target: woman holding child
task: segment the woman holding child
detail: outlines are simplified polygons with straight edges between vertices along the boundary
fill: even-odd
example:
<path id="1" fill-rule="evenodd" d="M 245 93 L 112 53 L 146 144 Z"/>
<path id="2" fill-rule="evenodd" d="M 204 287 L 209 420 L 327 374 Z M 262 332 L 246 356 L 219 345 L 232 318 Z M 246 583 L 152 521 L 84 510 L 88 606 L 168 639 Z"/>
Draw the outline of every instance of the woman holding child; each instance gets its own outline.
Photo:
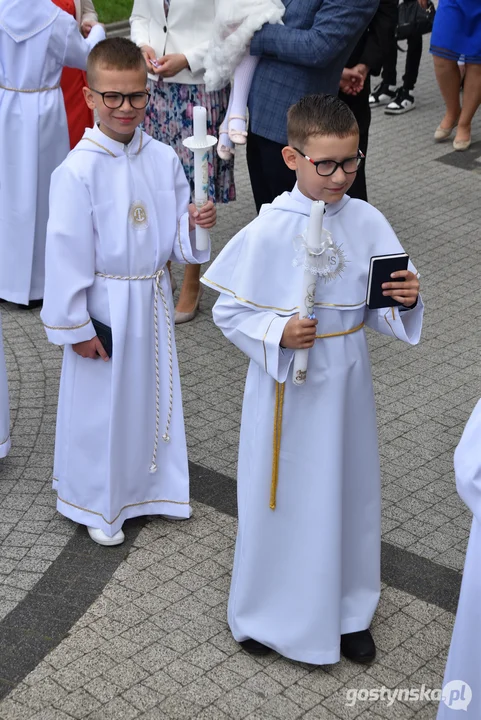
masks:
<path id="1" fill-rule="evenodd" d="M 131 38 L 142 50 L 148 66 L 151 97 L 144 124 L 146 132 L 155 138 L 172 146 L 179 156 L 192 189 L 194 176 L 193 155 L 181 142 L 193 133 L 192 117 L 194 105 L 201 105 L 207 108 L 207 133 L 217 136 L 228 106 L 229 87 L 206 93 L 204 82 L 204 59 L 212 31 L 218 0 L 205 0 L 201 3 L 196 0 L 134 0 L 131 22 Z M 226 203 L 235 199 L 233 160 L 222 160 L 216 153 L 212 153 L 209 163 L 209 196 L 218 202 Z M 175 314 L 176 324 L 193 320 L 198 311 L 201 294 L 200 266 L 187 266 Z"/>

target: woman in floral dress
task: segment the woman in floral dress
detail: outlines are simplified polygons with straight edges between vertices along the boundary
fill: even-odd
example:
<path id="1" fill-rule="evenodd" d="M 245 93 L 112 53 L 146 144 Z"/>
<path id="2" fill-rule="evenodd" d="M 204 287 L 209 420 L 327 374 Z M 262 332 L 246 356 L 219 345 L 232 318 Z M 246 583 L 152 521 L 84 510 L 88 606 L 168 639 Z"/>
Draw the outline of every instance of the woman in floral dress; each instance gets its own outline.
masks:
<path id="1" fill-rule="evenodd" d="M 172 146 L 178 154 L 193 192 L 194 186 L 193 153 L 182 145 L 183 139 L 193 134 L 193 106 L 200 105 L 207 109 L 207 132 L 217 137 L 227 109 L 229 97 L 229 86 L 218 91 L 206 92 L 203 80 L 204 70 L 203 63 L 211 35 L 218 0 L 134 0 L 133 11 L 130 19 L 132 40 L 141 47 L 148 66 L 151 96 L 145 119 L 145 130 L 155 138 Z M 219 203 L 226 203 L 235 200 L 235 192 L 233 158 L 227 161 L 219 158 L 216 152 L 211 151 L 209 161 L 209 196 Z M 184 280 L 176 308 L 176 323 L 186 322 L 194 318 L 198 311 L 201 294 L 200 275 L 200 266 L 187 265 L 184 272 Z"/>

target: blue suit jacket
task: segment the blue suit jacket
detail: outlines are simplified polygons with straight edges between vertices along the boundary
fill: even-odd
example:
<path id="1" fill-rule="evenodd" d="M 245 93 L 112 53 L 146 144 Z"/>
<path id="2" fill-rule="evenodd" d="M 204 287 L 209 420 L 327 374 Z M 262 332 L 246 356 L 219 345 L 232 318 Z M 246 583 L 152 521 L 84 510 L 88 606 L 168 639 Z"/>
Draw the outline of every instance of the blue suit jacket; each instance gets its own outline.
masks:
<path id="1" fill-rule="evenodd" d="M 279 143 L 287 144 L 286 120 L 288 108 L 305 95 L 316 93 L 338 94 L 341 73 L 354 47 L 376 11 L 380 0 L 283 0 L 286 7 L 283 25 L 266 25 L 253 36 L 250 53 L 261 57 L 254 76 L 249 98 L 250 125 L 252 132 Z"/>

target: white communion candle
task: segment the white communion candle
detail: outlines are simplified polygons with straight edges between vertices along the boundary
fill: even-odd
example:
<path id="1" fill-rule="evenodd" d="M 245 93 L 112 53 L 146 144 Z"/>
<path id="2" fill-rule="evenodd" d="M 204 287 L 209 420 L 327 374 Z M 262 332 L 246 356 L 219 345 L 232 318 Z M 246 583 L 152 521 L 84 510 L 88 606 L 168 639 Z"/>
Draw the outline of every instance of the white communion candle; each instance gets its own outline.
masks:
<path id="1" fill-rule="evenodd" d="M 311 265 L 313 258 L 319 254 L 321 250 L 323 217 L 325 204 L 323 201 L 314 201 L 312 204 L 309 222 L 307 231 L 305 268 L 303 274 L 299 305 L 299 319 L 309 318 L 313 313 L 316 292 L 317 274 L 311 272 L 307 267 Z M 295 350 L 293 374 L 293 382 L 297 385 L 301 385 L 305 382 L 307 375 L 308 358 L 309 350 L 305 349 Z"/>
<path id="2" fill-rule="evenodd" d="M 184 140 L 183 144 L 194 152 L 194 201 L 197 208 L 201 208 L 208 200 L 208 162 L 209 150 L 216 144 L 217 139 L 211 135 L 207 135 L 207 117 L 206 108 L 196 105 L 193 109 L 193 135 Z M 206 228 L 196 227 L 196 246 L 198 250 L 207 250 L 209 245 L 209 232 Z"/>

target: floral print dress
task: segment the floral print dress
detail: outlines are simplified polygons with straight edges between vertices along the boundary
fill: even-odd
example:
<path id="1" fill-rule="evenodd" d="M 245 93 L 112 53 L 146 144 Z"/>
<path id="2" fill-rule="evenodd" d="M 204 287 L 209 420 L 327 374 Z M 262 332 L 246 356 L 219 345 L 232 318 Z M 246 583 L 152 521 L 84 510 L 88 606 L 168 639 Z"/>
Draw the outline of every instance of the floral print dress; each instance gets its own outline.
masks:
<path id="1" fill-rule="evenodd" d="M 182 145 L 182 140 L 193 134 L 193 106 L 198 105 L 205 107 L 207 112 L 207 133 L 219 137 L 219 128 L 224 120 L 228 104 L 230 87 L 217 91 L 207 92 L 203 84 L 185 84 L 165 82 L 160 78 L 156 80 L 149 80 L 149 88 L 151 95 L 144 122 L 145 131 L 154 138 L 173 147 L 181 161 L 193 193 L 194 189 L 194 174 L 193 153 Z M 209 197 L 220 203 L 226 203 L 235 200 L 234 167 L 233 159 L 226 161 L 220 159 L 214 147 L 210 152 L 209 165 Z M 170 0 L 163 0 L 167 17 Z"/>

